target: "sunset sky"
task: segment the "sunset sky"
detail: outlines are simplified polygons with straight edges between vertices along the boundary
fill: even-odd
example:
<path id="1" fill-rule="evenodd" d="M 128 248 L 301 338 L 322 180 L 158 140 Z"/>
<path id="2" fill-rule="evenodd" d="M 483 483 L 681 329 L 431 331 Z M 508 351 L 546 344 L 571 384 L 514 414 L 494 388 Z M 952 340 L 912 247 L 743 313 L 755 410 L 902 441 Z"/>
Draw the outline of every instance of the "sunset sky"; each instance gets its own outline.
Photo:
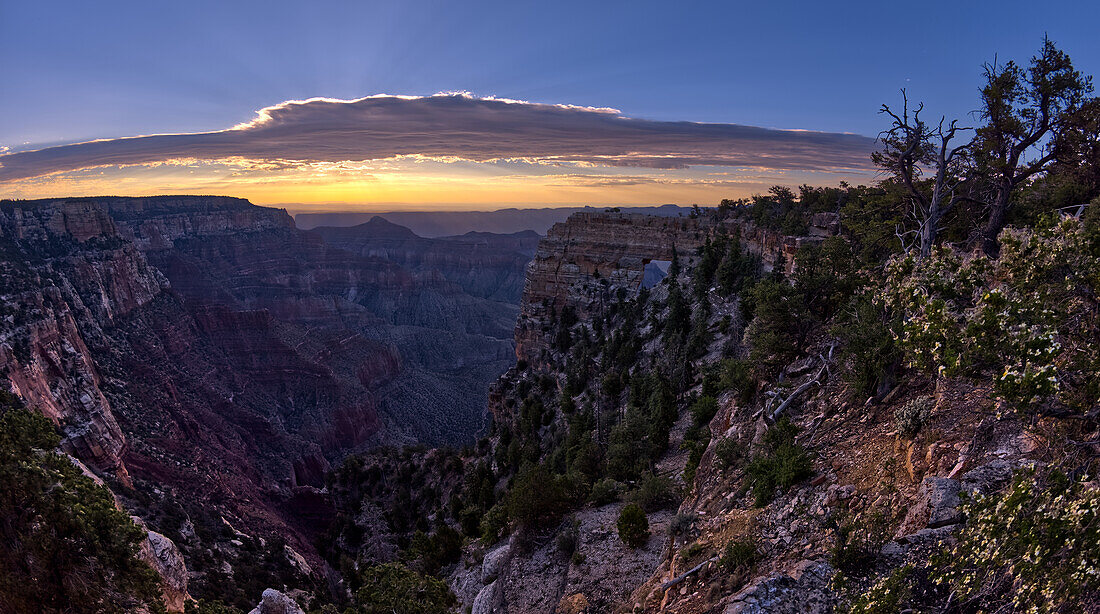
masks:
<path id="1" fill-rule="evenodd" d="M 1048 33 L 1086 74 L 1100 72 L 1100 47 L 1094 40 L 1100 11 L 1094 2 L 1049 2 L 1037 18 L 1029 2 L 817 3 L 808 7 L 784 2 L 272 2 L 0 2 L 0 197 L 29 198 L 76 195 L 225 194 L 305 210 L 483 209 L 573 204 L 704 204 L 764 191 L 771 185 L 858 183 L 876 179 L 868 157 L 884 121 L 876 112 L 881 102 L 896 103 L 903 86 L 933 114 L 964 118 L 975 108 L 982 63 L 998 58 L 1026 61 Z"/>

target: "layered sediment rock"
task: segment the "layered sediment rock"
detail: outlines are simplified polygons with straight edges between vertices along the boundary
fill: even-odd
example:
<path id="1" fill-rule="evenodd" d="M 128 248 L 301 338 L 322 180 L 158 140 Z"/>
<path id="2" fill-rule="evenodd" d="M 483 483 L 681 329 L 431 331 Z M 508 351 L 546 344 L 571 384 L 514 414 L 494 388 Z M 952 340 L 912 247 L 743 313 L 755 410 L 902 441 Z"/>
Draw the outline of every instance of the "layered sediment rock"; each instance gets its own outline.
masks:
<path id="1" fill-rule="evenodd" d="M 554 315 L 566 307 L 574 308 L 580 317 L 611 300 L 620 287 L 632 294 L 641 286 L 646 264 L 653 261 L 671 261 L 674 254 L 684 257 L 692 254 L 712 236 L 719 232 L 739 236 L 742 250 L 759 257 L 764 271 L 781 270 L 788 274 L 794 271 L 795 255 L 802 246 L 818 243 L 839 231 L 838 216 L 829 213 L 813 215 L 809 236 L 789 236 L 761 227 L 743 218 L 717 219 L 708 216 L 677 218 L 610 212 L 595 213 L 574 213 L 566 222 L 554 225 L 539 245 L 534 258 L 528 266 L 519 316 L 515 331 L 517 357 L 535 363 L 547 346 L 546 341 Z"/>
<path id="2" fill-rule="evenodd" d="M 119 469 L 126 443 L 109 402 L 101 390 L 102 379 L 89 345 L 101 340 L 104 329 L 155 299 L 168 286 L 165 280 L 134 247 L 119 236 L 116 226 L 103 209 L 87 202 L 58 201 L 42 204 L 3 204 L 0 211 L 0 371 L 13 391 L 60 425 L 64 433 L 62 448 L 101 470 Z"/>

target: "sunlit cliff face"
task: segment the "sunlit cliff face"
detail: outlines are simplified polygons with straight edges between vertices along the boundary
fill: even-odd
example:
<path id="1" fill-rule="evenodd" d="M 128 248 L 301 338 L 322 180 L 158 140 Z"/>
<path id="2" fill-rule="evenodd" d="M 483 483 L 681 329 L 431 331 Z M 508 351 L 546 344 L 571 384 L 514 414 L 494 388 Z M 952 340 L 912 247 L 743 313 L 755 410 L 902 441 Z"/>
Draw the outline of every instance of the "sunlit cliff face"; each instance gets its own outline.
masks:
<path id="1" fill-rule="evenodd" d="M 464 93 L 423 97 L 375 96 L 354 100 L 315 99 L 286 102 L 260 110 L 252 120 L 224 130 L 202 133 L 154 135 L 102 140 L 36 149 L 30 147 L 0 155 L 0 194 L 17 199 L 64 195 L 179 193 L 203 194 L 224 193 L 246 197 L 258 203 L 300 203 L 321 209 L 336 204 L 405 204 L 437 207 L 694 202 L 704 203 L 761 192 L 772 184 L 828 184 L 869 179 L 873 140 L 859 135 L 770 129 L 730 124 L 654 121 L 630 118 L 615 110 L 475 97 Z"/>

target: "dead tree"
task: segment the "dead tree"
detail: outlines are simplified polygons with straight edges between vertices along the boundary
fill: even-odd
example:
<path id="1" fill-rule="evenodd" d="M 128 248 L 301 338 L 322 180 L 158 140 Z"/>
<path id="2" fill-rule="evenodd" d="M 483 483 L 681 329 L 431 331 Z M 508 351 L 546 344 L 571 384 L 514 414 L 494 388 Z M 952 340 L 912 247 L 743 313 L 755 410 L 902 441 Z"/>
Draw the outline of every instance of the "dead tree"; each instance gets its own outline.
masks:
<path id="1" fill-rule="evenodd" d="M 902 89 L 903 107 L 900 114 L 896 113 L 887 105 L 882 105 L 880 112 L 889 115 L 893 121 L 891 128 L 879 134 L 884 147 L 872 155 L 874 162 L 899 179 L 909 193 L 913 203 L 913 214 L 918 226 L 915 232 L 919 238 L 919 258 L 927 258 L 937 238 L 943 217 L 962 199 L 956 196 L 956 190 L 962 182 L 961 161 L 973 141 L 954 147 L 950 146 L 951 141 L 968 128 L 958 126 L 957 120 L 952 120 L 945 129 L 943 116 L 935 129 L 930 128 L 919 116 L 924 107 L 922 102 L 910 113 L 906 91 Z M 924 168 L 930 168 L 934 173 L 930 193 L 923 177 Z"/>

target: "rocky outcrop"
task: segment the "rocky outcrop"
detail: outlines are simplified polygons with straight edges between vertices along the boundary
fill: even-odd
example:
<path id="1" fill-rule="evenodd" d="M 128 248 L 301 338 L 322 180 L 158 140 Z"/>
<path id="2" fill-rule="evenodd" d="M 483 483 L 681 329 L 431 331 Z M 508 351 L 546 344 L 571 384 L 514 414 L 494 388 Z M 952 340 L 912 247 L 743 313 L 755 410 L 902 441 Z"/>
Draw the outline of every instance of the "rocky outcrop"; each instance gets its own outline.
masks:
<path id="1" fill-rule="evenodd" d="M 631 296 L 641 286 L 646 265 L 653 261 L 670 261 L 675 253 L 681 258 L 689 257 L 712 236 L 719 232 L 739 236 L 742 250 L 759 257 L 764 271 L 781 270 L 788 274 L 794 271 L 795 255 L 802 246 L 818 243 L 839 231 L 839 217 L 829 213 L 814 215 L 809 237 L 794 237 L 761 227 L 742 217 L 720 219 L 710 216 L 688 217 L 667 217 L 611 212 L 594 213 L 585 212 L 572 214 L 566 222 L 555 224 L 539 244 L 534 258 L 527 267 L 526 280 L 515 332 L 517 358 L 537 363 L 547 346 L 547 338 L 555 314 L 567 306 L 575 309 L 580 317 L 606 306 L 621 287 Z"/>
<path id="2" fill-rule="evenodd" d="M 122 236 L 144 251 L 172 249 L 175 240 L 183 238 L 218 236 L 247 232 L 261 232 L 269 230 L 294 228 L 294 221 L 285 210 L 255 206 L 245 199 L 226 197 L 178 197 L 125 198 L 97 198 L 93 201 L 100 204 L 119 225 Z"/>
<path id="3" fill-rule="evenodd" d="M 100 470 L 119 470 L 126 443 L 111 406 L 101 387 L 103 381 L 90 347 L 102 339 L 104 330 L 155 299 L 168 287 L 165 280 L 134 247 L 120 238 L 115 224 L 103 209 L 88 202 L 53 201 L 46 203 L 4 203 L 0 208 L 0 344 L 0 376 L 6 379 L 11 390 L 60 425 L 65 435 L 62 448 Z"/>
<path id="4" fill-rule="evenodd" d="M 261 602 L 248 614 L 306 614 L 299 605 L 291 598 L 278 590 L 269 588 L 263 591 Z"/>
<path id="5" fill-rule="evenodd" d="M 162 534 L 149 530 L 144 522 L 134 516 L 135 521 L 147 531 L 147 538 L 140 546 L 138 557 L 147 563 L 161 578 L 161 590 L 166 608 L 171 612 L 183 612 L 190 597 L 188 593 L 188 571 L 182 555 L 174 542 Z"/>
<path id="6" fill-rule="evenodd" d="M 836 601 L 835 594 L 829 589 L 834 571 L 830 564 L 823 560 L 804 560 L 795 565 L 789 573 L 772 576 L 751 584 L 730 598 L 723 614 L 825 614 L 833 611 Z"/>

